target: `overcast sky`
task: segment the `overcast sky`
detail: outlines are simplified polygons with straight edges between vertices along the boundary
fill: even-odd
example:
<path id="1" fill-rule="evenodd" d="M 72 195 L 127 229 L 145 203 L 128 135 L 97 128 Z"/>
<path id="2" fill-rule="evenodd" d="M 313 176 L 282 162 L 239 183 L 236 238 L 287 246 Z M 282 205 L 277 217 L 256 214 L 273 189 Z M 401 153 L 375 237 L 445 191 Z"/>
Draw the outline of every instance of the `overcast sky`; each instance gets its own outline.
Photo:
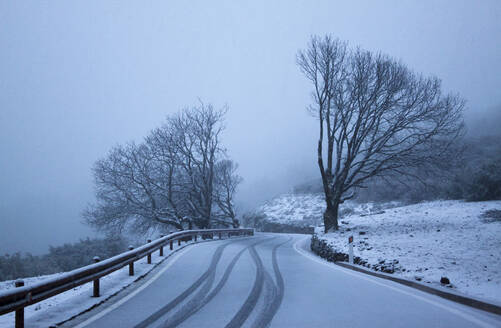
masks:
<path id="1" fill-rule="evenodd" d="M 297 68 L 295 58 L 297 50 L 305 47 L 310 35 L 328 33 L 361 47 L 386 53 L 400 59 L 418 72 L 435 75 L 443 79 L 445 90 L 458 92 L 468 100 L 467 118 L 501 110 L 501 1 L 340 1 L 131 1 L 0 1 L 0 252 L 27 251 L 38 253 L 46 251 L 49 244 L 56 245 L 93 234 L 81 223 L 80 212 L 94 198 L 90 166 L 114 145 L 142 138 L 169 114 L 197 103 L 199 98 L 218 107 L 228 104 L 227 128 L 224 141 L 231 155 L 240 165 L 240 173 L 245 179 L 239 195 L 240 203 L 248 208 L 280 192 L 287 192 L 294 184 L 316 176 L 315 155 L 316 121 L 304 110 L 309 102 L 310 87 Z"/>

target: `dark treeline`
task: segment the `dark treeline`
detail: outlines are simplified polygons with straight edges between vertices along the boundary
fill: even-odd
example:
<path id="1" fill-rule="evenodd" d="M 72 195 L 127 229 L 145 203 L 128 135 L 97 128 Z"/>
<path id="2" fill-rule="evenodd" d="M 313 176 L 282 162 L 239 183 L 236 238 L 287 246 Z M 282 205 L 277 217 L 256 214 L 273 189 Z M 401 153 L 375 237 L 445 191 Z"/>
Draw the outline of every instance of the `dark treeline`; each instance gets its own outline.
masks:
<path id="1" fill-rule="evenodd" d="M 78 242 L 55 247 L 51 246 L 48 254 L 36 256 L 29 253 L 23 254 L 17 253 L 0 256 L 0 281 L 55 273 L 69 271 L 92 263 L 93 256 L 98 256 L 102 259 L 108 258 L 118 254 L 126 250 L 127 243 L 125 239 L 118 237 L 111 237 L 103 239 L 83 239 Z"/>

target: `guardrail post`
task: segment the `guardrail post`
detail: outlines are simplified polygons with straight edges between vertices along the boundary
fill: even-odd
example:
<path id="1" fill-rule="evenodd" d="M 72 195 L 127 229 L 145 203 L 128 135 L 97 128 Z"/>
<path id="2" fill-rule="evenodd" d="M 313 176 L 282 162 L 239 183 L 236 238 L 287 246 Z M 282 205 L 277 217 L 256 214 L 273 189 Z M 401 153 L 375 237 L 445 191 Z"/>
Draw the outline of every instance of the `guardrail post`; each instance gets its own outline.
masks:
<path id="1" fill-rule="evenodd" d="M 23 328 L 24 326 L 24 308 L 22 308 L 20 309 L 15 311 L 15 328 Z M 16 288 L 25 286 L 24 285 L 24 281 L 22 280 L 16 280 L 15 282 L 15 286 Z"/>
<path id="2" fill-rule="evenodd" d="M 147 256 L 147 263 L 150 264 L 151 264 L 151 253 L 148 253 Z M 151 243 L 151 239 L 149 239 L 148 238 L 147 243 Z"/>
<path id="3" fill-rule="evenodd" d="M 349 263 L 352 264 L 353 264 L 353 236 L 349 236 L 348 242 L 349 244 Z"/>
<path id="4" fill-rule="evenodd" d="M 163 251 L 163 245 L 161 245 L 159 251 L 159 256 L 164 256 Z M 162 234 L 159 236 L 162 238 L 165 236 Z"/>
<path id="5" fill-rule="evenodd" d="M 173 242 L 171 239 L 170 244 L 170 250 L 173 250 Z"/>
<path id="6" fill-rule="evenodd" d="M 98 278 L 93 281 L 93 297 L 99 297 L 100 295 L 99 296 L 100 285 L 99 278 Z M 93 259 L 94 262 L 97 263 L 101 260 L 100 259 L 98 256 L 95 256 Z"/>
<path id="7" fill-rule="evenodd" d="M 133 261 L 129 263 L 129 276 L 133 276 L 134 274 L 134 263 Z M 131 244 L 128 248 L 129 250 L 133 250 L 134 248 Z"/>
<path id="8" fill-rule="evenodd" d="M 222 239 L 222 235 L 223 234 L 219 233 L 219 239 Z"/>
<path id="9" fill-rule="evenodd" d="M 195 234 L 194 237 L 194 242 L 197 242 L 197 234 Z"/>
<path id="10" fill-rule="evenodd" d="M 181 238 L 179 238 L 178 241 L 178 246 L 181 246 Z"/>

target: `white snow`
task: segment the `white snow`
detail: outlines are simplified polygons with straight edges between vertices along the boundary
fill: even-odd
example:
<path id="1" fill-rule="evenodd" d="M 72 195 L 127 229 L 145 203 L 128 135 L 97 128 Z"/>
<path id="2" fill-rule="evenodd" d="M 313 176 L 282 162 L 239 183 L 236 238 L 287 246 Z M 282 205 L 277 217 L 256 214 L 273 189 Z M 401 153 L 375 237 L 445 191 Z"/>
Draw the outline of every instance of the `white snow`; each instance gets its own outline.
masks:
<path id="1" fill-rule="evenodd" d="M 408 279 L 421 278 L 423 282 L 438 286 L 441 276 L 448 277 L 454 289 L 469 295 L 501 302 L 501 222 L 485 222 L 481 215 L 486 211 L 492 209 L 501 209 L 501 201 L 479 202 L 445 201 L 435 201 L 412 205 L 385 209 L 384 213 L 368 215 L 360 213 L 361 206 L 355 207 L 355 213 L 341 218 L 340 231 L 326 234 L 319 233 L 319 237 L 327 240 L 338 251 L 348 253 L 347 237 L 353 234 L 355 255 L 367 260 L 369 264 L 376 264 L 383 259 L 390 261 L 396 259 L 404 270 L 394 273 Z M 362 230 L 366 235 L 359 235 Z M 375 213 L 382 212 L 380 208 Z"/>
<path id="2" fill-rule="evenodd" d="M 300 222 L 306 225 L 319 225 L 325 208 L 324 196 L 320 194 L 285 194 L 287 195 L 282 195 L 269 201 L 257 209 L 257 213 L 263 214 L 268 221 L 279 223 L 295 223 Z"/>
<path id="3" fill-rule="evenodd" d="M 348 253 L 347 237 L 353 234 L 355 241 L 355 256 L 359 256 L 370 264 L 378 264 L 380 260 L 398 260 L 403 271 L 398 271 L 393 274 L 414 280 L 418 277 L 422 282 L 441 287 L 439 280 L 443 276 L 450 278 L 453 289 L 472 296 L 501 302 L 501 221 L 487 223 L 481 216 L 485 211 L 492 209 L 501 209 L 501 201 L 479 202 L 447 201 L 434 201 L 405 206 L 399 202 L 381 203 L 365 203 L 347 202 L 340 207 L 340 231 L 324 235 L 321 228 L 316 229 L 320 238 L 326 239 L 339 252 Z M 288 194 L 277 197 L 257 209 L 268 220 L 283 223 L 302 222 L 321 226 L 325 202 L 322 194 Z M 367 234 L 359 235 L 360 230 Z"/>
<path id="4" fill-rule="evenodd" d="M 82 312 L 103 301 L 145 275 L 166 258 L 170 253 L 167 246 L 164 250 L 166 256 L 162 257 L 158 256 L 158 251 L 152 254 L 152 264 L 147 264 L 147 257 L 135 262 L 134 266 L 135 276 L 128 276 L 128 266 L 114 272 L 100 279 L 100 288 L 101 296 L 96 298 L 92 297 L 93 282 L 90 282 L 25 308 L 25 319 L 26 327 L 47 327 L 68 319 Z M 35 284 L 47 279 L 52 279 L 64 273 L 55 274 L 37 277 L 24 278 L 25 286 Z M 0 327 L 12 327 L 14 324 L 14 312 L 0 316 Z M 0 282 L 0 292 L 13 288 L 15 280 Z"/>

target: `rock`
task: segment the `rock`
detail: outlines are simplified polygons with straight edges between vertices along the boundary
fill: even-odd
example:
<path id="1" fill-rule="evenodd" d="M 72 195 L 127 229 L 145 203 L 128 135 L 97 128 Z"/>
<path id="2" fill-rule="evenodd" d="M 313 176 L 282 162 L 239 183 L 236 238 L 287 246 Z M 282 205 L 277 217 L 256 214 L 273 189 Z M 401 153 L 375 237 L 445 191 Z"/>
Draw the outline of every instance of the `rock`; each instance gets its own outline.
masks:
<path id="1" fill-rule="evenodd" d="M 445 277 L 441 277 L 440 282 L 441 284 L 448 285 L 450 284 L 450 282 L 449 278 Z"/>
<path id="2" fill-rule="evenodd" d="M 359 235 L 364 235 L 367 233 L 364 231 L 359 231 Z"/>
<path id="3" fill-rule="evenodd" d="M 395 271 L 393 266 L 383 266 L 381 270 L 382 271 L 386 273 L 393 274 L 394 272 Z"/>
<path id="4" fill-rule="evenodd" d="M 438 232 L 440 232 L 440 229 L 435 230 Z"/>
<path id="5" fill-rule="evenodd" d="M 422 280 L 422 277 L 420 276 L 415 276 L 415 278 L 414 276 L 415 280 L 420 281 Z"/>

